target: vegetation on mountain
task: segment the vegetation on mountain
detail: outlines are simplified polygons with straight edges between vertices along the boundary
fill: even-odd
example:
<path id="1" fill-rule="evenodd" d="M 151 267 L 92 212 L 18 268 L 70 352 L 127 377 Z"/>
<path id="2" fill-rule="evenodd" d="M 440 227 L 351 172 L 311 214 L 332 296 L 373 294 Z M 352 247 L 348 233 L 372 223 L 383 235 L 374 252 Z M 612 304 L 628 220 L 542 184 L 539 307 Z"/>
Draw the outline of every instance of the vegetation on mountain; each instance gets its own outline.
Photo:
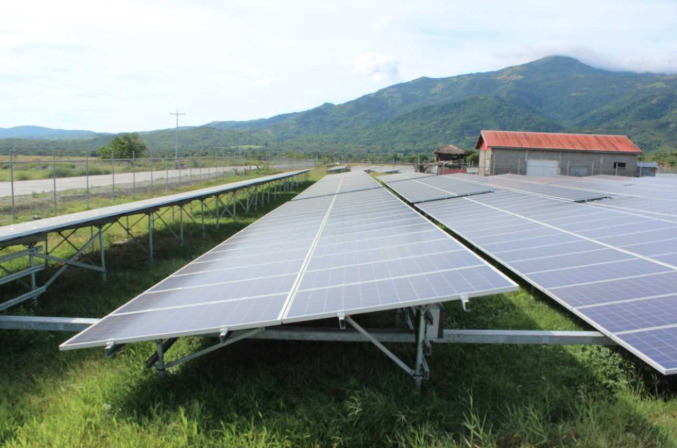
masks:
<path id="1" fill-rule="evenodd" d="M 345 159 L 353 158 L 390 160 L 394 157 L 409 157 L 422 153 L 429 154 L 436 147 L 448 142 L 471 150 L 481 129 L 577 132 L 627 135 L 648 154 L 656 151 L 667 154 L 677 151 L 677 75 L 623 72 L 615 72 L 594 68 L 569 57 L 554 56 L 492 72 L 470 74 L 440 79 L 422 78 L 391 86 L 340 105 L 326 103 L 314 109 L 257 120 L 212 122 L 204 126 L 179 129 L 179 143 L 183 154 L 235 150 L 245 145 L 254 145 L 268 155 L 299 153 L 320 157 L 330 155 Z M 0 151 L 14 149 L 18 152 L 48 152 L 54 150 L 80 152 L 108 144 L 114 136 L 98 135 L 90 139 L 70 140 L 0 140 Z M 141 137 L 152 151 L 173 150 L 174 130 L 168 129 L 142 133 Z"/>

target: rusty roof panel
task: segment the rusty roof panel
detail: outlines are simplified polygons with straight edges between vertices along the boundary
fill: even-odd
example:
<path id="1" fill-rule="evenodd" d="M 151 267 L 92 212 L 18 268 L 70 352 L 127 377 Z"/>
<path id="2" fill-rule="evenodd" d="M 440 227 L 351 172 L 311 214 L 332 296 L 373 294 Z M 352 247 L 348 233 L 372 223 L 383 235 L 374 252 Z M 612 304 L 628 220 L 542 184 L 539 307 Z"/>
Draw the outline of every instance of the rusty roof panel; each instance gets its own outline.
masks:
<path id="1" fill-rule="evenodd" d="M 560 133 L 525 132 L 482 130 L 477 145 L 477 149 L 485 142 L 487 147 L 494 148 L 512 148 L 581 151 L 593 151 L 614 152 L 632 154 L 641 154 L 642 152 L 627 136 L 621 135 L 566 134 Z"/>

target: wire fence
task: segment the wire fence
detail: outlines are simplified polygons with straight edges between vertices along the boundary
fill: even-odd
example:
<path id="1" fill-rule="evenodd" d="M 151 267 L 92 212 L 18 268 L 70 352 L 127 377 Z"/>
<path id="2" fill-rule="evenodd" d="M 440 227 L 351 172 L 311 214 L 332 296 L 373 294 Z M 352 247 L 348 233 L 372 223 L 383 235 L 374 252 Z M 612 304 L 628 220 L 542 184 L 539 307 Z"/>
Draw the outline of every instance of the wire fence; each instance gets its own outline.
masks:
<path id="1" fill-rule="evenodd" d="M 288 159 L 260 160 L 233 156 L 157 157 L 118 159 L 101 159 L 93 157 L 42 157 L 17 157 L 11 153 L 0 159 L 0 211 L 9 215 L 9 224 L 17 221 L 17 213 L 33 210 L 41 214 L 59 214 L 64 205 L 74 200 L 85 201 L 87 209 L 94 205 L 101 206 L 101 198 L 114 202 L 122 197 L 171 191 L 184 186 L 228 177 L 246 176 L 253 173 L 262 174 L 274 171 L 306 168 L 316 166 L 316 160 Z"/>

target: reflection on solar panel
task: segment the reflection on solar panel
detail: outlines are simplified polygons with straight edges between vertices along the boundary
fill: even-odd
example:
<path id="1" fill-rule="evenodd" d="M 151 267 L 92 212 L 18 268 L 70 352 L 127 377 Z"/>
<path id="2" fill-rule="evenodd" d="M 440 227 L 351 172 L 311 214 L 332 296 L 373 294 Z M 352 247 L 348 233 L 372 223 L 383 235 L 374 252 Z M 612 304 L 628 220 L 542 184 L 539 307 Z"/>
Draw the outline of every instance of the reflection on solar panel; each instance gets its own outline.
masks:
<path id="1" fill-rule="evenodd" d="M 240 330 L 322 318 L 399 308 L 516 290 L 514 283 L 384 189 L 373 190 L 319 197 L 285 204 L 140 295 L 94 325 L 61 345 L 62 350 L 191 335 L 217 334 L 225 330 Z"/>
<path id="2" fill-rule="evenodd" d="M 402 180 L 388 183 L 389 187 L 407 200 L 412 203 L 417 203 L 486 193 L 493 191 L 492 187 L 477 183 L 458 181 L 449 176 L 430 176 L 421 178 L 408 180 Z"/>
<path id="3" fill-rule="evenodd" d="M 382 188 L 380 184 L 374 180 L 371 176 L 360 170 L 329 176 L 323 178 L 305 190 L 294 198 L 293 201 L 301 200 L 311 198 L 346 193 L 378 188 Z"/>
<path id="4" fill-rule="evenodd" d="M 456 200 L 431 202 L 416 206 L 451 229 L 648 363 L 666 375 L 677 373 L 677 311 L 677 296 L 677 223 L 667 220 L 636 216 L 602 207 L 503 191 Z"/>

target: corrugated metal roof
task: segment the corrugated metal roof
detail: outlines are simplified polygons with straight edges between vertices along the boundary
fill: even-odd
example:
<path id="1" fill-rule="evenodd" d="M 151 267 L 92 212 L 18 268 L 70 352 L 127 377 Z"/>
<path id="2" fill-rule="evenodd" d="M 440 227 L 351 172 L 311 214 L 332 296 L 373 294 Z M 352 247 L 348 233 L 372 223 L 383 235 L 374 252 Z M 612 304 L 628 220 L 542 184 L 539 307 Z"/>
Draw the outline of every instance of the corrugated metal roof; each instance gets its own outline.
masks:
<path id="1" fill-rule="evenodd" d="M 637 165 L 637 167 L 642 168 L 658 168 L 658 163 L 656 162 L 638 162 Z"/>
<path id="2" fill-rule="evenodd" d="M 604 135 L 526 132 L 504 131 L 482 130 L 476 146 L 479 150 L 483 141 L 489 148 L 512 148 L 558 150 L 616 152 L 632 154 L 640 154 L 643 152 L 625 135 Z"/>

